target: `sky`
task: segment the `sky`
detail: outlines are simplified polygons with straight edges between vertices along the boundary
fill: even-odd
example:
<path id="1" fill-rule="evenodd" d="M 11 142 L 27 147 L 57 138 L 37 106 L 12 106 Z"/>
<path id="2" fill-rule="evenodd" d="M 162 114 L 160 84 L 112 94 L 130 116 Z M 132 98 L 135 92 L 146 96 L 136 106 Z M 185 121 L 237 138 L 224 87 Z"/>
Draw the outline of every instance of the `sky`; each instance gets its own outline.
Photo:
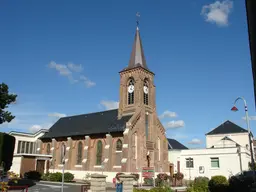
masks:
<path id="1" fill-rule="evenodd" d="M 13 130 L 34 132 L 42 128 L 48 128 L 61 117 L 100 111 L 117 107 L 119 98 L 119 86 L 120 78 L 118 72 L 128 65 L 136 28 L 136 12 L 140 12 L 140 32 L 148 68 L 155 73 L 155 77 L 157 112 L 162 123 L 165 127 L 167 136 L 176 139 L 190 148 L 201 148 L 205 146 L 205 134 L 227 120 L 246 128 L 242 100 L 237 103 L 239 111 L 235 113 L 230 111 L 234 101 L 237 97 L 242 96 L 247 100 L 250 118 L 251 129 L 256 135 L 256 119 L 246 17 L 244 1 L 236 0 L 232 1 L 196 0 L 174 1 L 155 0 L 103 1 L 80 1 L 54 0 L 34 1 L 30 0 L 20 1 L 9 0 L 0 2 L 0 81 L 8 84 L 10 92 L 18 95 L 17 102 L 8 108 L 16 117 L 10 124 L 5 123 L 0 126 L 1 131 L 8 132 Z"/>

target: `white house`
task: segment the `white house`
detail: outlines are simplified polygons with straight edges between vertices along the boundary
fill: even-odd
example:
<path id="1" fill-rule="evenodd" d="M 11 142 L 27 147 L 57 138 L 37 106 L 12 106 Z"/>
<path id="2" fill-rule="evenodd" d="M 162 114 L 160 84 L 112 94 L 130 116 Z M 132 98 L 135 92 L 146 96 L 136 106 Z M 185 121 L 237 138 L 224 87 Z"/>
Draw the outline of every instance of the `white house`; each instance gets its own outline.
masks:
<path id="1" fill-rule="evenodd" d="M 227 121 L 222 124 L 208 133 L 206 135 L 206 149 L 194 149 L 182 150 L 180 153 L 180 157 L 176 157 L 180 159 L 180 170 L 184 175 L 184 179 L 193 179 L 199 176 L 205 176 L 209 178 L 215 175 L 223 175 L 227 177 L 227 178 L 243 170 L 248 170 L 249 166 L 248 165 L 251 159 L 249 145 L 248 132 L 244 129 L 230 121 Z"/>
<path id="2" fill-rule="evenodd" d="M 41 140 L 40 142 L 39 138 L 45 134 L 48 130 L 42 129 L 37 132 L 32 134 L 30 133 L 26 133 L 13 131 L 9 133 L 10 135 L 14 136 L 16 140 L 15 143 L 14 155 L 11 170 L 17 174 L 23 175 L 26 171 L 36 170 L 40 172 L 46 168 L 49 167 L 49 161 L 48 161 L 51 157 L 51 155 L 45 155 L 39 154 L 38 150 L 40 145 Z"/>
<path id="3" fill-rule="evenodd" d="M 188 149 L 188 148 L 179 142 L 177 140 L 168 138 L 168 145 L 169 143 L 168 150 L 168 159 L 170 163 L 170 175 L 172 175 L 180 171 L 180 159 L 181 151 L 184 150 Z"/>

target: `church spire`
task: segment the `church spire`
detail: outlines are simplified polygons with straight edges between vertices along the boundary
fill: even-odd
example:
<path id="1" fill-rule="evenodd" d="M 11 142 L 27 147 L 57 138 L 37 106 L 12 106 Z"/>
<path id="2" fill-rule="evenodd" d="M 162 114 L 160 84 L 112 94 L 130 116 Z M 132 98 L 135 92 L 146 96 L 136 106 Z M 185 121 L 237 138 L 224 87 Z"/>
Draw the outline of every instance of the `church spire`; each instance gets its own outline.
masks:
<path id="1" fill-rule="evenodd" d="M 135 37 L 133 45 L 132 52 L 130 58 L 129 64 L 127 68 L 128 69 L 134 68 L 139 66 L 144 68 L 148 70 L 148 67 L 147 67 L 145 58 L 144 53 L 140 36 L 139 29 L 139 18 L 140 16 L 138 12 L 136 15 L 137 19 L 136 24 L 137 22 L 136 34 L 135 32 Z"/>

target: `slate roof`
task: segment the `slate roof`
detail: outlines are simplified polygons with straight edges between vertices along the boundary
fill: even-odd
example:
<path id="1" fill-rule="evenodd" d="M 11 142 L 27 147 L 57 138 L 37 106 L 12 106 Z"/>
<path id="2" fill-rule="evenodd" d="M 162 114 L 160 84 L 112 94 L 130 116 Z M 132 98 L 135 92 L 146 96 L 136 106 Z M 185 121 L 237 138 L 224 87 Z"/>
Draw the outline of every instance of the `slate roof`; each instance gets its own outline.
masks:
<path id="1" fill-rule="evenodd" d="M 247 131 L 247 130 L 239 126 L 228 120 L 227 121 L 223 123 L 216 128 L 206 134 L 207 135 L 223 134 L 240 133 L 246 133 Z"/>
<path id="2" fill-rule="evenodd" d="M 115 110 L 111 110 L 93 113 L 79 115 L 60 118 L 49 130 L 50 131 L 39 139 L 53 138 L 73 136 L 77 136 L 97 134 L 103 134 L 117 132 L 123 132 L 125 128 L 126 124 L 126 122 L 132 117 L 130 116 L 125 116 L 120 119 L 118 119 L 118 109 L 113 109 Z"/>
<path id="3" fill-rule="evenodd" d="M 175 149 L 181 150 L 185 149 L 189 149 L 188 148 L 179 142 L 177 140 L 168 138 L 169 145 L 168 146 L 168 150 Z"/>
<path id="4" fill-rule="evenodd" d="M 129 63 L 127 69 L 135 68 L 136 67 L 140 66 L 148 70 L 147 63 L 146 65 L 146 60 L 144 54 L 141 38 L 140 37 L 139 28 L 137 27 L 135 35 L 135 37 L 133 45 L 132 52 L 131 54 Z"/>

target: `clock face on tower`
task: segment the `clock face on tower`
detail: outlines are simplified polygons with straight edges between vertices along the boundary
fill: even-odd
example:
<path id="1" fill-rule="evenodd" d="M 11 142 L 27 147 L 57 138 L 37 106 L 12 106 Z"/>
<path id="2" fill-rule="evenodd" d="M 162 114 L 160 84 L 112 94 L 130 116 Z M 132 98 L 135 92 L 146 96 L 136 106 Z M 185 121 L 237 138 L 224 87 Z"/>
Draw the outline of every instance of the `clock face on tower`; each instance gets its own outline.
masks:
<path id="1" fill-rule="evenodd" d="M 143 88 L 145 94 L 148 94 L 148 88 L 149 87 L 145 86 Z"/>
<path id="2" fill-rule="evenodd" d="M 129 85 L 128 87 L 128 91 L 129 93 L 133 93 L 134 91 L 134 85 Z"/>

